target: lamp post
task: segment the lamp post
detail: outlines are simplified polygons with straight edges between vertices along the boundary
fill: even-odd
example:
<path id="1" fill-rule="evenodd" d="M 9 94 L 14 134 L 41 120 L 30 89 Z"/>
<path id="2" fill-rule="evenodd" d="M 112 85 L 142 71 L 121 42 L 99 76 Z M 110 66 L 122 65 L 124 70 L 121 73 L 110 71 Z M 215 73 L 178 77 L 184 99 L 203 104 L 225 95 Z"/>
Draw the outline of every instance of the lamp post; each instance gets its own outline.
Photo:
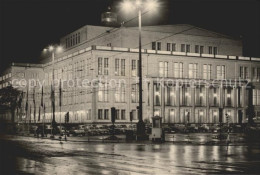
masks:
<path id="1" fill-rule="evenodd" d="M 139 40 L 139 63 L 138 67 L 139 73 L 139 97 L 138 116 L 137 131 L 137 140 L 141 140 L 145 139 L 145 125 L 143 119 L 143 105 L 142 90 L 143 92 L 142 85 L 142 11 L 146 10 L 149 11 L 156 9 L 157 3 L 155 0 L 148 0 L 145 2 L 144 2 L 141 0 L 136 0 L 135 4 L 130 1 L 124 1 L 122 4 L 123 10 L 128 11 L 132 10 L 134 8 L 138 10 L 138 22 L 139 36 L 138 34 Z"/>
<path id="2" fill-rule="evenodd" d="M 53 126 L 56 126 L 55 113 L 55 94 L 54 79 L 55 79 L 54 72 L 54 67 L 55 57 L 55 53 L 59 53 L 62 52 L 63 48 L 60 46 L 55 47 L 53 46 L 49 46 L 48 49 L 44 49 L 44 52 L 48 51 L 51 52 L 52 58 L 52 77 L 51 94 L 52 109 L 52 113 L 53 113 L 51 125 L 52 125 L 51 134 L 53 138 Z"/>

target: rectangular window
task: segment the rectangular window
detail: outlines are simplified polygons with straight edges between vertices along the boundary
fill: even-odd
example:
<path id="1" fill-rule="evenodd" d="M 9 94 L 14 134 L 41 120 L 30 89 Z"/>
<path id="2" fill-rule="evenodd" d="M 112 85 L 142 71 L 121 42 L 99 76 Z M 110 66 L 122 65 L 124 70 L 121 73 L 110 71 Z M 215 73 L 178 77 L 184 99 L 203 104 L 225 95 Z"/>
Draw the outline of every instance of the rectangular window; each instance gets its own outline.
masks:
<path id="1" fill-rule="evenodd" d="M 98 109 L 98 119 L 101 120 L 103 119 L 103 110 L 102 109 Z"/>
<path id="2" fill-rule="evenodd" d="M 126 96 L 125 88 L 125 84 L 120 84 L 122 85 L 117 85 L 115 93 L 115 102 L 125 102 L 125 94 Z"/>
<path id="3" fill-rule="evenodd" d="M 253 89 L 253 105 L 255 105 L 259 106 L 260 104 L 260 90 L 258 89 Z"/>
<path id="4" fill-rule="evenodd" d="M 108 67 L 109 63 L 108 62 L 108 58 L 104 58 L 104 75 L 108 75 L 109 73 Z"/>
<path id="5" fill-rule="evenodd" d="M 209 52 L 207 53 L 212 54 L 213 54 L 212 47 L 213 46 L 209 46 Z"/>
<path id="6" fill-rule="evenodd" d="M 253 69 L 252 67 L 252 75 L 253 81 L 259 81 L 260 79 L 260 68 L 258 68 L 254 67 Z"/>
<path id="7" fill-rule="evenodd" d="M 161 104 L 161 86 L 158 84 L 154 84 L 154 105 L 156 106 L 160 106 Z"/>
<path id="8" fill-rule="evenodd" d="M 126 119 L 126 111 L 125 110 L 121 110 L 121 119 L 124 120 Z"/>
<path id="9" fill-rule="evenodd" d="M 181 52 L 185 52 L 185 44 L 181 44 Z"/>
<path id="10" fill-rule="evenodd" d="M 125 59 L 121 59 L 121 76 L 125 76 Z"/>
<path id="11" fill-rule="evenodd" d="M 217 55 L 218 53 L 218 48 L 216 47 L 214 47 L 213 52 L 214 55 Z"/>
<path id="12" fill-rule="evenodd" d="M 225 66 L 223 65 L 218 65 L 217 68 L 217 78 L 218 80 L 225 79 Z"/>
<path id="13" fill-rule="evenodd" d="M 173 43 L 172 46 L 172 51 L 175 52 L 176 50 L 176 43 Z"/>
<path id="14" fill-rule="evenodd" d="M 199 45 L 195 45 L 195 53 L 199 53 Z"/>
<path id="15" fill-rule="evenodd" d="M 98 75 L 102 75 L 102 58 L 100 56 L 98 59 Z"/>
<path id="16" fill-rule="evenodd" d="M 137 61 L 136 60 L 132 60 L 132 76 L 137 76 Z"/>
<path id="17" fill-rule="evenodd" d="M 174 77 L 177 78 L 183 78 L 183 63 L 181 63 L 175 62 L 174 65 Z"/>
<path id="18" fill-rule="evenodd" d="M 199 86 L 201 87 L 196 87 L 195 92 L 195 104 L 198 106 L 205 106 L 206 104 L 206 98 L 205 87 Z"/>
<path id="19" fill-rule="evenodd" d="M 162 61 L 160 62 L 159 63 L 159 76 L 162 77 L 168 77 L 168 62 L 164 62 Z"/>
<path id="20" fill-rule="evenodd" d="M 200 54 L 203 54 L 204 52 L 204 46 L 200 46 Z"/>
<path id="21" fill-rule="evenodd" d="M 186 45 L 186 52 L 189 53 L 190 51 L 190 45 Z"/>
<path id="22" fill-rule="evenodd" d="M 119 120 L 120 120 L 120 110 L 118 109 L 116 109 L 116 119 Z"/>
<path id="23" fill-rule="evenodd" d="M 176 106 L 176 91 L 175 93 L 176 87 L 166 87 L 165 85 L 165 104 L 168 106 Z"/>
<path id="24" fill-rule="evenodd" d="M 119 59 L 115 59 L 115 75 L 118 76 L 119 76 Z"/>
<path id="25" fill-rule="evenodd" d="M 171 51 L 171 43 L 167 43 L 167 51 Z"/>
<path id="26" fill-rule="evenodd" d="M 211 78 L 212 65 L 210 64 L 204 64 L 203 67 L 203 79 L 205 79 L 210 80 Z"/>
<path id="27" fill-rule="evenodd" d="M 157 50 L 161 50 L 161 42 L 157 42 Z"/>
<path id="28" fill-rule="evenodd" d="M 152 42 L 152 50 L 156 50 L 156 42 Z"/>
<path id="29" fill-rule="evenodd" d="M 140 84 L 132 84 L 131 87 L 131 101 L 132 103 L 136 103 L 139 102 L 139 86 L 138 85 Z"/>
<path id="30" fill-rule="evenodd" d="M 248 67 L 241 66 L 240 69 L 240 78 L 243 79 L 248 79 L 249 77 Z"/>
<path id="31" fill-rule="evenodd" d="M 189 64 L 189 78 L 198 78 L 198 64 L 196 63 L 193 63 Z"/>
<path id="32" fill-rule="evenodd" d="M 108 102 L 108 86 L 109 85 L 105 84 L 100 83 L 99 85 L 98 94 L 98 101 L 101 102 Z"/>
<path id="33" fill-rule="evenodd" d="M 109 119 L 109 109 L 105 109 L 104 112 L 104 119 L 107 120 Z"/>

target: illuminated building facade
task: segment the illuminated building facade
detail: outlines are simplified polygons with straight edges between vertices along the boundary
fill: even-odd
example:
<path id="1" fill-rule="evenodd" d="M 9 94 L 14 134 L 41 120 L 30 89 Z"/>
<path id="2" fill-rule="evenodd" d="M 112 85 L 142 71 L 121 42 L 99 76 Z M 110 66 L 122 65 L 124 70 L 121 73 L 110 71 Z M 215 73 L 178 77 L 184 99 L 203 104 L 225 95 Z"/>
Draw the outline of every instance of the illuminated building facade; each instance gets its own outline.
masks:
<path id="1" fill-rule="evenodd" d="M 250 106 L 255 112 L 255 118 L 260 114 L 260 58 L 243 57 L 241 41 L 216 33 L 188 25 L 167 25 L 165 26 L 153 26 L 143 27 L 142 37 L 143 47 L 142 53 L 143 59 L 143 112 L 144 120 L 150 120 L 152 116 L 161 116 L 164 123 L 174 124 L 179 123 L 212 123 L 226 122 L 225 114 L 230 115 L 230 123 L 246 123 Z M 21 109 L 17 115 L 17 121 L 26 121 L 30 119 L 38 123 L 50 123 L 52 119 L 50 92 L 53 77 L 52 73 L 54 67 L 54 78 L 57 85 L 55 89 L 56 117 L 56 122 L 64 122 L 64 115 L 69 111 L 71 123 L 110 123 L 111 107 L 115 107 L 117 111 L 116 123 L 130 123 L 130 112 L 133 112 L 134 121 L 137 122 L 138 90 L 138 29 L 134 27 L 123 27 L 117 28 L 94 26 L 85 26 L 62 38 L 60 43 L 65 49 L 62 53 L 56 54 L 54 63 L 48 58 L 40 65 L 20 64 L 15 63 L 0 77 L 0 88 L 7 86 L 8 82 L 15 87 L 19 86 L 26 94 L 28 88 L 20 86 L 21 79 L 25 79 L 27 83 L 31 79 L 36 79 L 35 88 L 28 89 L 31 112 Z M 42 111 L 38 117 L 38 110 L 44 111 L 40 106 L 42 91 L 40 86 L 44 80 L 43 100 L 46 108 L 44 117 Z M 59 108 L 59 85 L 62 81 L 62 106 Z M 36 105 L 32 103 L 32 93 L 35 93 Z M 26 102 L 26 95 L 24 95 L 23 106 Z M 3 114 L 7 119 L 9 114 Z M 33 110 L 37 111 L 35 116 Z"/>

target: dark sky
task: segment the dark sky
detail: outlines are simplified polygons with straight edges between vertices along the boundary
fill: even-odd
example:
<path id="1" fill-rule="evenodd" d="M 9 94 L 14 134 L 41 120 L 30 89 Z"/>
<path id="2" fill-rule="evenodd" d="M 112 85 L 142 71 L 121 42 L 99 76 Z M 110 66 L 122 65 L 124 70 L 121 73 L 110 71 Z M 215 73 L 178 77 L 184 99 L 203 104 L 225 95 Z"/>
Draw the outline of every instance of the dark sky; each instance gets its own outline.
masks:
<path id="1" fill-rule="evenodd" d="M 59 38 L 85 25 L 100 25 L 100 15 L 107 8 L 108 4 L 112 3 L 112 8 L 116 11 L 120 10 L 118 4 L 124 0 L 121 0 L 40 0 L 1 0 L 0 9 L 0 22 L 1 20 L 0 29 L 1 34 L 0 41 L 0 73 L 10 61 L 19 62 L 37 62 L 44 47 L 50 44 L 59 42 Z M 251 56 L 260 57 L 260 1 L 252 0 L 171 0 L 158 0 L 160 3 L 160 8 L 158 12 L 154 17 L 144 19 L 144 25 L 163 24 L 182 24 L 186 23 L 232 36 L 237 38 L 242 37 L 244 44 L 244 56 Z M 120 13 L 119 21 L 126 20 L 127 16 Z"/>

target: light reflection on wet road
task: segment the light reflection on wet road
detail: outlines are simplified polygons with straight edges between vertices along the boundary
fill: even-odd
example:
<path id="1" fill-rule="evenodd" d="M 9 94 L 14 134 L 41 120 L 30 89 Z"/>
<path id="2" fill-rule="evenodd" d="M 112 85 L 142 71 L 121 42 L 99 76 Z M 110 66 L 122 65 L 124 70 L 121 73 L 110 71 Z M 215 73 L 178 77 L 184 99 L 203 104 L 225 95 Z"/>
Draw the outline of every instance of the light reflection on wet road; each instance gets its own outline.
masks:
<path id="1" fill-rule="evenodd" d="M 40 139 L 24 137 L 13 137 L 6 140 L 0 140 L 1 146 L 1 153 L 5 158 L 1 157 L 2 165 L 1 169 L 5 168 L 5 173 L 21 173 L 54 174 L 144 174 L 173 174 L 226 173 L 232 174 L 245 173 L 247 174 L 252 173 L 257 174 L 260 170 L 260 149 L 259 145 L 251 146 L 230 146 L 227 152 L 225 146 L 212 146 L 198 145 L 176 144 L 165 144 L 111 143 L 102 144 L 104 143 L 64 142 L 61 144 L 56 140 Z"/>

